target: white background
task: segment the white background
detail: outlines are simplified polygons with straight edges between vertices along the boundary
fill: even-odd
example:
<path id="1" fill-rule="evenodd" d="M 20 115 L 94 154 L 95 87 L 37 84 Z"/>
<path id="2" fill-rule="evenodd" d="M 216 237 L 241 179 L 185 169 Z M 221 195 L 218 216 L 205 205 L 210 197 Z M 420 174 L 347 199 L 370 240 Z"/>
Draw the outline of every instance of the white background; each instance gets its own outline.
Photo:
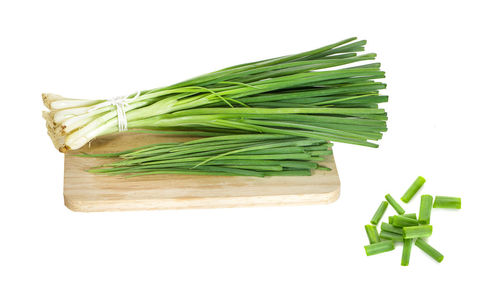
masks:
<path id="1" fill-rule="evenodd" d="M 388 298 L 423 299 L 473 297 L 492 298 L 498 293 L 499 227 L 497 219 L 500 212 L 498 140 L 500 125 L 498 11 L 493 1 L 420 1 L 414 4 L 404 1 L 282 1 L 225 1 L 142 1 L 136 4 L 125 1 L 87 1 L 77 4 L 71 1 L 2 1 L 0 5 L 0 80 L 2 108 L 0 226 L 0 299 L 321 299 Z M 230 65 L 313 49 L 352 36 L 368 40 L 367 51 L 377 52 L 387 74 L 389 129 L 378 149 L 336 144 L 334 151 L 342 183 L 341 199 L 327 206 L 131 212 L 121 213 L 74 213 L 64 207 L 62 194 L 63 156 L 55 150 L 45 132 L 40 94 L 44 91 L 85 98 L 105 97 L 165 85 Z M 367 242 L 363 228 L 387 192 L 399 197 L 418 174 L 427 178 L 424 193 L 462 196 L 462 211 L 433 210 L 434 235 L 428 240 L 446 256 L 440 265 L 414 247 L 409 268 L 400 266 L 401 246 L 393 252 L 366 258 L 363 247 Z M 414 199 L 407 210 L 417 211 L 419 201 Z"/>

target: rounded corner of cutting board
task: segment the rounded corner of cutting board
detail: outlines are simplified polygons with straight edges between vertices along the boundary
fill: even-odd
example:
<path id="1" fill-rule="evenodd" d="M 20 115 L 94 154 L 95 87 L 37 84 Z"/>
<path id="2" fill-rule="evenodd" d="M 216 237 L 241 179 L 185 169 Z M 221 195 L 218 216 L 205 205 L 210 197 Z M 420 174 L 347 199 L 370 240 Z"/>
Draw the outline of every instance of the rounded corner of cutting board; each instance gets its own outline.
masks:
<path id="1" fill-rule="evenodd" d="M 341 190 L 340 181 L 339 184 L 336 190 L 335 190 L 329 194 L 329 198 L 327 200 L 325 204 L 330 204 L 335 202 L 340 198 L 340 194 Z"/>
<path id="2" fill-rule="evenodd" d="M 86 212 L 87 210 L 78 202 L 80 201 L 74 201 L 68 198 L 66 194 L 63 195 L 64 201 L 64 205 L 70 210 L 74 212 Z"/>

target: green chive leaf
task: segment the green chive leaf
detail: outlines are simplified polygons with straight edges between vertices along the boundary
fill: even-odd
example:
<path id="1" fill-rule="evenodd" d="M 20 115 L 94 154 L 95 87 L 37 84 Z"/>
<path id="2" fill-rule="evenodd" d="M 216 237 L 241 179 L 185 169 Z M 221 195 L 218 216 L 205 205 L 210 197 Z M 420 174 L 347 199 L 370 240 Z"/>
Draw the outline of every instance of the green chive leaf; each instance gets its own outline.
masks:
<path id="1" fill-rule="evenodd" d="M 461 198 L 457 197 L 437 196 L 436 195 L 433 207 L 436 208 L 444 208 L 461 209 Z"/>
<path id="2" fill-rule="evenodd" d="M 379 242 L 380 242 L 380 240 L 376 226 L 372 225 L 365 225 L 365 230 L 369 240 L 369 243 L 372 244 Z"/>
<path id="3" fill-rule="evenodd" d="M 390 194 L 386 194 L 385 197 L 388 202 L 396 211 L 399 215 L 401 215 L 405 213 L 405 211 L 396 201 Z"/>
<path id="4" fill-rule="evenodd" d="M 403 238 L 405 239 L 418 238 L 428 237 L 432 235 L 432 225 L 418 225 L 420 226 L 403 227 Z"/>
<path id="5" fill-rule="evenodd" d="M 412 198 L 418 191 L 423 185 L 425 183 L 425 179 L 419 175 L 412 184 L 404 194 L 401 198 L 402 201 L 406 203 L 408 203 Z"/>
<path id="6" fill-rule="evenodd" d="M 374 225 L 377 225 L 385 212 L 388 206 L 388 202 L 386 201 L 382 201 L 372 218 L 370 222 Z"/>
<path id="7" fill-rule="evenodd" d="M 391 251 L 395 249 L 394 242 L 391 240 L 387 241 L 383 241 L 376 243 L 364 246 L 367 257 L 368 256 L 379 254 L 385 252 Z"/>
<path id="8" fill-rule="evenodd" d="M 420 224 L 430 224 L 431 213 L 433 202 L 433 200 L 432 196 L 428 195 L 422 195 L 421 198 L 419 214 L 418 220 Z"/>

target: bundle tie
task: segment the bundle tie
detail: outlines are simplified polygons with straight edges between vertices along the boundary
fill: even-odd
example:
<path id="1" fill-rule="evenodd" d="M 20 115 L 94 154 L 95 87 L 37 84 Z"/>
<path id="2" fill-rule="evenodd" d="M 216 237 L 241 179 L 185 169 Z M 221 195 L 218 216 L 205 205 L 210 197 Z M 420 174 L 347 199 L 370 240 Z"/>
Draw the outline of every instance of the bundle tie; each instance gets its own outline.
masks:
<path id="1" fill-rule="evenodd" d="M 101 102 L 90 109 L 89 112 L 105 107 L 110 106 L 115 106 L 116 108 L 118 124 L 118 128 L 119 132 L 126 131 L 128 128 L 127 124 L 127 120 L 125 108 L 129 105 L 129 103 L 135 100 L 139 97 L 141 92 L 139 90 L 134 97 L 129 99 L 128 96 L 123 96 L 113 97 L 105 100 L 105 102 Z"/>

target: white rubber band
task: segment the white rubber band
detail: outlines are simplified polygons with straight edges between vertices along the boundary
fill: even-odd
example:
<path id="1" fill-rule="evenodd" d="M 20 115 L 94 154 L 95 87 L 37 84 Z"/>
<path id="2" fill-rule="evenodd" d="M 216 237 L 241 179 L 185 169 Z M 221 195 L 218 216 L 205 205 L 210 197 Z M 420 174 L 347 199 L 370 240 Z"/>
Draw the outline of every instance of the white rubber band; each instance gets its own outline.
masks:
<path id="1" fill-rule="evenodd" d="M 136 100 L 140 95 L 140 91 L 138 91 L 134 97 L 129 99 L 126 95 L 125 97 L 122 96 L 110 98 L 103 102 L 96 105 L 89 110 L 89 112 L 105 107 L 112 105 L 116 107 L 118 124 L 118 128 L 119 132 L 125 131 L 128 129 L 127 122 L 125 107 L 129 105 L 129 102 Z"/>

